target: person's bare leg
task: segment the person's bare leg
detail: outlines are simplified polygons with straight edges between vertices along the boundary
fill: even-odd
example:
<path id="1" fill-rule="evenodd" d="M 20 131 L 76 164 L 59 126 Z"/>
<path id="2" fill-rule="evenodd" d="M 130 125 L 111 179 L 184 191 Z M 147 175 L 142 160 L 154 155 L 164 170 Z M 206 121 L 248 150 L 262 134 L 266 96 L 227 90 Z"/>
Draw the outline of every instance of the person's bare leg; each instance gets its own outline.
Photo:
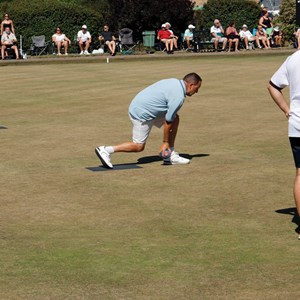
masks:
<path id="1" fill-rule="evenodd" d="M 173 43 L 175 48 L 178 49 L 177 40 L 176 38 L 173 38 Z"/>
<path id="2" fill-rule="evenodd" d="M 169 40 L 170 46 L 170 51 L 173 51 L 173 39 L 171 39 Z"/>
<path id="3" fill-rule="evenodd" d="M 57 53 L 58 51 L 57 55 L 61 55 L 61 51 L 60 53 L 61 49 L 61 42 L 57 42 Z"/>
<path id="4" fill-rule="evenodd" d="M 261 46 L 259 40 L 260 39 L 256 36 L 255 38 L 257 47 L 260 48 Z"/>
<path id="5" fill-rule="evenodd" d="M 229 39 L 228 52 L 232 51 L 231 50 L 232 45 L 232 41 L 233 40 Z"/>
<path id="6" fill-rule="evenodd" d="M 113 146 L 114 152 L 140 152 L 144 150 L 145 146 L 145 144 L 141 144 L 132 142 L 126 142 L 115 146 Z"/>
<path id="7" fill-rule="evenodd" d="M 115 51 L 116 45 L 114 41 L 111 42 L 112 46 L 113 53 L 115 53 Z"/>
<path id="8" fill-rule="evenodd" d="M 17 46 L 13 46 L 14 52 L 15 50 L 16 59 L 19 59 L 19 55 Z"/>
<path id="9" fill-rule="evenodd" d="M 6 59 L 5 58 L 5 52 L 6 46 L 3 45 L 1 48 L 1 52 L 2 60 Z"/>
<path id="10" fill-rule="evenodd" d="M 170 48 L 169 44 L 169 40 L 165 40 L 165 44 L 167 52 L 169 52 Z"/>
<path id="11" fill-rule="evenodd" d="M 79 42 L 79 47 L 81 52 L 85 51 L 83 49 L 83 43 L 81 42 Z"/>
<path id="12" fill-rule="evenodd" d="M 298 215 L 300 218 L 300 168 L 297 168 L 296 170 L 296 174 L 294 182 L 294 197 L 297 210 Z"/>
<path id="13" fill-rule="evenodd" d="M 214 41 L 214 49 L 217 50 L 218 49 L 218 45 L 219 41 L 218 38 L 215 38 Z"/>
<path id="14" fill-rule="evenodd" d="M 169 142 L 170 147 L 174 147 L 175 143 L 175 141 L 176 137 L 179 124 L 179 117 L 178 114 L 172 123 L 172 126 L 170 131 Z"/>
<path id="15" fill-rule="evenodd" d="M 90 44 L 87 40 L 85 47 L 85 51 L 89 51 L 88 50 L 90 46 Z"/>
<path id="16" fill-rule="evenodd" d="M 190 38 L 188 37 L 186 37 L 187 48 L 190 49 Z"/>
<path id="17" fill-rule="evenodd" d="M 64 47 L 65 55 L 69 54 L 68 53 L 68 45 L 69 45 L 67 41 L 64 42 Z"/>
<path id="18" fill-rule="evenodd" d="M 222 44 L 222 49 L 225 50 L 227 43 L 228 39 L 227 41 L 227 38 L 224 38 L 223 45 Z"/>
<path id="19" fill-rule="evenodd" d="M 244 42 L 247 50 L 249 47 L 249 42 L 247 36 L 246 38 L 245 36 L 244 41 Z"/>
<path id="20" fill-rule="evenodd" d="M 234 39 L 235 47 L 235 52 L 238 52 L 240 50 L 238 48 L 239 44 L 239 40 L 238 39 Z"/>

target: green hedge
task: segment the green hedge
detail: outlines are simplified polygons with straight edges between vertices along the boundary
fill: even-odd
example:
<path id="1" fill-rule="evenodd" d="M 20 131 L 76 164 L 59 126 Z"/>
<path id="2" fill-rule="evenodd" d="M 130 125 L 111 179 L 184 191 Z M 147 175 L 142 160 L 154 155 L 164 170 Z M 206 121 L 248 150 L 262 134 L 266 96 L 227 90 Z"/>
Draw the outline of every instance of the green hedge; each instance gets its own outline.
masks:
<path id="1" fill-rule="evenodd" d="M 94 41 L 98 38 L 98 33 L 102 30 L 103 24 L 103 16 L 101 12 L 93 10 L 92 8 L 78 4 L 78 1 L 42 0 L 37 1 L 25 0 L 13 0 L 0 3 L 0 14 L 8 13 L 13 21 L 17 37 L 21 34 L 24 38 L 24 43 L 23 47 L 25 50 L 29 50 L 31 42 L 31 37 L 35 35 L 45 35 L 47 40 L 50 40 L 57 26 L 61 27 L 64 33 L 73 41 L 78 32 L 83 24 L 86 24 L 93 37 Z"/>
<path id="2" fill-rule="evenodd" d="M 296 7 L 295 0 L 283 0 L 280 6 L 280 15 L 274 19 L 275 24 L 279 26 L 282 30 L 284 35 L 285 40 L 290 41 L 290 42 L 294 40 L 294 32 L 297 27 L 296 24 Z"/>
<path id="3" fill-rule="evenodd" d="M 208 30 L 213 24 L 214 19 L 219 19 L 221 22 L 224 29 L 229 25 L 230 21 L 234 21 L 236 25 L 237 31 L 241 28 L 243 24 L 247 24 L 250 30 L 257 26 L 261 13 L 261 8 L 256 2 L 249 0 L 209 0 L 204 6 L 202 11 L 197 11 L 195 16 L 197 28 L 201 30 L 204 28 Z"/>

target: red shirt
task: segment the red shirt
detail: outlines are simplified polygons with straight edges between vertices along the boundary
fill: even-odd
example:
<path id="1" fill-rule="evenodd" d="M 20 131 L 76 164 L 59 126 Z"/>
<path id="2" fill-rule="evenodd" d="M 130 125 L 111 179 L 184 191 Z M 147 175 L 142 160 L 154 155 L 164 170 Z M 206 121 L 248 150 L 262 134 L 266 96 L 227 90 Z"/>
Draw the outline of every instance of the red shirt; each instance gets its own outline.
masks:
<path id="1" fill-rule="evenodd" d="M 169 30 L 162 30 L 162 29 L 158 31 L 158 36 L 160 40 L 165 39 L 169 39 L 171 34 Z"/>

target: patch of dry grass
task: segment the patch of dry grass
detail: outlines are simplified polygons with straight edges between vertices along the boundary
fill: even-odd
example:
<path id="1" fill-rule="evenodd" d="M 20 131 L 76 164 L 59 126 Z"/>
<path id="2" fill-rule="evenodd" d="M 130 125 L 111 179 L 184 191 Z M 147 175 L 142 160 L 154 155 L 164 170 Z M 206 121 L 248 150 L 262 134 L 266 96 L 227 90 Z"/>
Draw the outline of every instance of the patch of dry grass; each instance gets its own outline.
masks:
<path id="1" fill-rule="evenodd" d="M 1 299 L 280 299 L 295 299 L 298 294 L 297 277 L 300 271 L 295 262 L 299 245 L 295 233 L 291 215 L 275 213 L 279 209 L 293 207 L 292 184 L 294 169 L 287 138 L 287 125 L 285 119 L 272 102 L 266 90 L 268 80 L 286 57 L 285 56 L 217 56 L 161 61 L 138 61 L 86 64 L 8 66 L 5 70 L 6 81 L 16 83 L 13 92 L 1 99 L 1 123 L 7 126 L 9 130 L 0 130 L 0 173 L 0 239 L 0 279 Z M 135 163 L 148 157 L 149 163 L 139 165 L 138 169 L 96 172 L 86 168 L 98 166 L 99 162 L 94 153 L 94 147 L 103 144 L 114 144 L 131 139 L 131 126 L 127 116 L 127 108 L 133 96 L 147 85 L 162 78 L 175 77 L 179 78 L 192 70 L 203 76 L 203 85 L 198 94 L 188 100 L 181 111 L 181 124 L 177 141 L 177 151 L 193 156 L 191 165 L 165 167 L 154 157 L 158 154 L 162 133 L 158 130 L 153 130 L 145 152 L 138 154 L 114 154 L 113 164 Z"/>

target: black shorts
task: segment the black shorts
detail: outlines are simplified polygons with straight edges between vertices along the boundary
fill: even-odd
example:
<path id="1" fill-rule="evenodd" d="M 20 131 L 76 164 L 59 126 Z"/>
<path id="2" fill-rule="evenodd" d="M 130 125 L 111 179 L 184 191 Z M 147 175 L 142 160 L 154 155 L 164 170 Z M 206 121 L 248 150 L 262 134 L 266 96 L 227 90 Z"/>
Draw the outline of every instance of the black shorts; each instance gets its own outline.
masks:
<path id="1" fill-rule="evenodd" d="M 293 154 L 295 164 L 296 168 L 300 168 L 300 137 L 289 137 L 291 147 Z"/>

